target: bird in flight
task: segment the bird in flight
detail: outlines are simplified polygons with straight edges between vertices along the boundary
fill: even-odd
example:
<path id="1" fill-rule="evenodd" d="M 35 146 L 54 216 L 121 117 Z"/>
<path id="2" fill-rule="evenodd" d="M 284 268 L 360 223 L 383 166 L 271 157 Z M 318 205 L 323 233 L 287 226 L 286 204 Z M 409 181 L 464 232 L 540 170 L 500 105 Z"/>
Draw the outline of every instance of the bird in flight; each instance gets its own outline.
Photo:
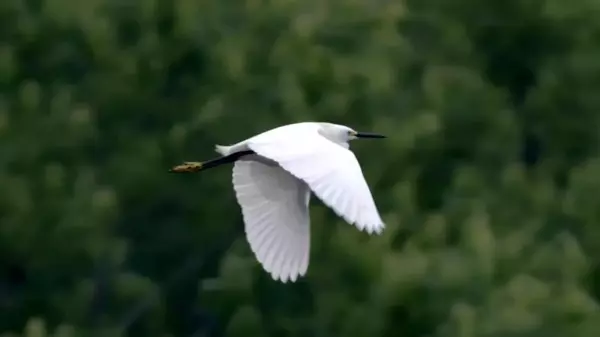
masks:
<path id="1" fill-rule="evenodd" d="M 232 180 L 237 201 L 241 207 L 246 236 L 250 247 L 258 261 L 274 280 L 295 282 L 300 277 L 305 275 L 309 266 L 310 237 L 309 200 L 312 192 L 326 205 L 347 222 L 370 234 L 380 234 L 385 226 L 380 216 L 354 153 L 349 150 L 349 141 L 361 138 L 385 138 L 385 136 L 372 133 L 358 132 L 346 126 L 331 123 L 303 122 L 278 127 L 229 146 L 216 145 L 214 150 L 222 156 L 203 162 L 186 162 L 172 168 L 169 172 L 180 173 L 197 172 L 234 162 Z"/>

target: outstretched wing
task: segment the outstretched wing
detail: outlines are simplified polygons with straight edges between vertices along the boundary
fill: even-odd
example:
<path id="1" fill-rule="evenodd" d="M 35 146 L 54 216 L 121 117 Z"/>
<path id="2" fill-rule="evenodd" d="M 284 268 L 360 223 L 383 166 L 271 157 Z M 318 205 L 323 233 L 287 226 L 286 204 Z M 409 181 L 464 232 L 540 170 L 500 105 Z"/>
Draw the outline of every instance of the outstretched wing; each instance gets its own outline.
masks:
<path id="1" fill-rule="evenodd" d="M 295 135 L 288 135 L 288 137 L 269 137 L 264 139 L 258 138 L 252 140 L 247 144 L 249 148 L 261 156 L 275 161 L 284 169 L 299 179 L 305 182 L 318 197 L 348 223 L 353 224 L 361 230 L 365 230 L 369 233 L 381 233 L 385 226 L 379 214 L 359 164 L 353 152 L 321 136 L 317 131 L 302 134 L 302 138 Z"/>
<path id="2" fill-rule="evenodd" d="M 260 161 L 256 161 L 256 156 L 250 156 L 235 162 L 233 170 L 233 184 L 237 200 L 242 210 L 246 235 L 251 249 L 265 270 L 271 274 L 273 279 L 285 282 L 289 280 L 293 282 L 300 276 L 305 275 L 309 264 L 310 238 L 309 216 L 308 205 L 311 192 L 305 183 L 279 167 Z"/>

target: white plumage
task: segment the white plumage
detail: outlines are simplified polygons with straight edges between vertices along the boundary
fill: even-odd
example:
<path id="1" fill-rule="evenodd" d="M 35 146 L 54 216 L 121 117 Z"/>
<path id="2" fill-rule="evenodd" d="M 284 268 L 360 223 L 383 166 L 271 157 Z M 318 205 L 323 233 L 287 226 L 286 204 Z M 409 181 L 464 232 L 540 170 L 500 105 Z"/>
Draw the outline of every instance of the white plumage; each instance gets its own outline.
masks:
<path id="1" fill-rule="evenodd" d="M 384 138 L 376 134 L 359 133 L 345 126 L 335 124 L 306 122 L 283 126 L 265 132 L 230 146 L 217 145 L 215 150 L 225 157 L 244 151 L 253 153 L 241 156 L 235 160 L 233 171 L 233 184 L 236 197 L 242 211 L 246 236 L 251 249 L 262 266 L 276 280 L 295 282 L 298 277 L 305 275 L 309 266 L 310 240 L 309 203 L 311 191 L 345 221 L 371 234 L 383 232 L 384 225 L 376 207 L 355 155 L 349 150 L 348 141 L 357 138 Z"/>

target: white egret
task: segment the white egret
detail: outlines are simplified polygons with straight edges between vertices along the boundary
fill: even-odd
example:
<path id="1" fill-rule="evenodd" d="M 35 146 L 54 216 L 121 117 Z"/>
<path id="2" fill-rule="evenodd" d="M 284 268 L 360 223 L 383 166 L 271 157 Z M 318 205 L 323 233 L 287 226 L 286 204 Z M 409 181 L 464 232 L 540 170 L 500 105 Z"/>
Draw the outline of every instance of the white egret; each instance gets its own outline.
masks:
<path id="1" fill-rule="evenodd" d="M 186 162 L 171 169 L 171 172 L 196 172 L 233 162 L 233 185 L 238 203 L 241 207 L 247 240 L 251 249 L 262 266 L 275 280 L 295 282 L 297 278 L 306 274 L 309 263 L 310 239 L 309 202 L 311 191 L 338 215 L 347 222 L 370 234 L 382 232 L 385 226 L 378 212 L 356 157 L 349 149 L 349 141 L 359 138 L 386 138 L 379 134 L 358 132 L 346 126 L 329 123 L 303 122 L 278 127 L 229 146 L 216 145 L 215 149 L 222 157 L 204 162 Z"/>

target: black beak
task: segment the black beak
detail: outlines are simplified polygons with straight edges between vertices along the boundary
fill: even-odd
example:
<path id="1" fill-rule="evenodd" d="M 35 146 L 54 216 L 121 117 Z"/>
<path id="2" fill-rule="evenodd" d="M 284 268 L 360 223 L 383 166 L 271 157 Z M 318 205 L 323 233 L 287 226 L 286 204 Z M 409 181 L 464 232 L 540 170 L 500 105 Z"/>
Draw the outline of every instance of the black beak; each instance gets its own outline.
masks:
<path id="1" fill-rule="evenodd" d="M 357 132 L 356 135 L 357 138 L 386 138 L 386 136 L 380 134 L 365 132 Z"/>

